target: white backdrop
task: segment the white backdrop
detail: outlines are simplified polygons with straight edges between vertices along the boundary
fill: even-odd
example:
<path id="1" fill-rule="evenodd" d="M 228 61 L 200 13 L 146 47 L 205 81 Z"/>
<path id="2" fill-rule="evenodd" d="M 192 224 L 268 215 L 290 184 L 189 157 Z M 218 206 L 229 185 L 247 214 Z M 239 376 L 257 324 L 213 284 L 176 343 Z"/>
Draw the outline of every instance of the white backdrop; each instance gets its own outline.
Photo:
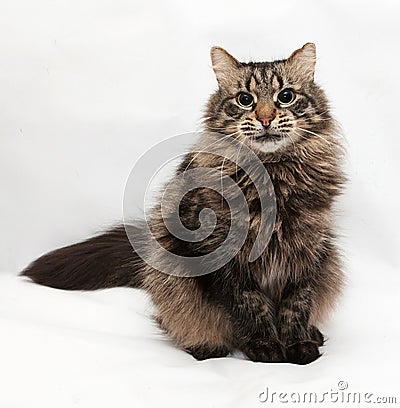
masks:
<path id="1" fill-rule="evenodd" d="M 398 378 L 400 333 L 397 314 L 400 307 L 398 185 L 400 146 L 397 125 L 400 89 L 398 76 L 400 31 L 398 21 L 400 6 L 394 1 L 367 2 L 357 1 L 164 1 L 83 0 L 79 1 L 7 0 L 0 1 L 0 174 L 1 180 L 0 223 L 0 407 L 143 407 L 162 406 L 241 407 L 262 406 L 257 397 L 266 387 L 275 392 L 327 392 L 335 388 L 340 380 L 348 382 L 348 391 L 400 397 Z M 121 219 L 124 185 L 134 161 L 152 145 L 172 135 L 196 129 L 207 97 L 216 87 L 209 57 L 209 47 L 220 44 L 240 60 L 259 60 L 285 57 L 308 41 L 316 42 L 318 57 L 316 80 L 325 88 L 331 100 L 334 114 L 341 122 L 347 138 L 349 186 L 341 201 L 339 224 L 346 261 L 347 289 L 338 309 L 324 329 L 329 338 L 322 358 L 308 367 L 257 364 L 235 358 L 197 362 L 165 340 L 149 320 L 151 305 L 140 290 L 116 289 L 91 293 L 71 293 L 35 286 L 15 276 L 32 259 L 49 250 L 85 238 Z"/>

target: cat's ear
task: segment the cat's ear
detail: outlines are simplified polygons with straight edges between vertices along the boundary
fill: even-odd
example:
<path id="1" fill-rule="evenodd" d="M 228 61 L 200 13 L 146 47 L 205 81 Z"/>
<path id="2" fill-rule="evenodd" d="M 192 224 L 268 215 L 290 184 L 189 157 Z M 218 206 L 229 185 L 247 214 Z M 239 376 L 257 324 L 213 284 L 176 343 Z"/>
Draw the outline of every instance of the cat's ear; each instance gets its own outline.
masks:
<path id="1" fill-rule="evenodd" d="M 211 53 L 212 66 L 216 76 L 219 85 L 223 87 L 226 86 L 230 86 L 234 78 L 237 78 L 240 66 L 240 62 L 238 61 L 226 51 L 223 48 L 214 46 L 211 49 L 210 55 Z"/>
<path id="2" fill-rule="evenodd" d="M 300 75 L 305 79 L 311 81 L 314 79 L 315 66 L 316 62 L 316 49 L 315 44 L 311 43 L 306 43 L 303 47 L 293 52 L 287 61 L 290 67 L 297 71 L 298 75 Z"/>

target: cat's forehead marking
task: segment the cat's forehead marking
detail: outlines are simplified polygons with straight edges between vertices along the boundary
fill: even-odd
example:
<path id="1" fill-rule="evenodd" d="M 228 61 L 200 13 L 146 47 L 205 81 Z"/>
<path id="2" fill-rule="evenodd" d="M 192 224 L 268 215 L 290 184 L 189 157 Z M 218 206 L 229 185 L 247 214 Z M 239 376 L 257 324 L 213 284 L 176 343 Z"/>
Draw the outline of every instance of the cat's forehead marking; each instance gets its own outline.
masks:
<path id="1" fill-rule="evenodd" d="M 247 82 L 247 89 L 251 92 L 255 94 L 258 94 L 262 85 L 263 81 L 264 81 L 257 67 L 252 67 L 251 71 L 247 72 L 248 77 Z"/>
<path id="2" fill-rule="evenodd" d="M 258 86 L 258 82 L 256 78 L 255 77 L 254 72 L 251 76 L 249 84 L 249 90 L 254 93 L 256 93 Z"/>
<path id="3" fill-rule="evenodd" d="M 275 92 L 283 87 L 283 81 L 281 77 L 277 74 L 274 73 L 272 77 L 272 87 Z"/>
<path id="4" fill-rule="evenodd" d="M 256 94 L 268 94 L 272 91 L 275 92 L 283 87 L 284 81 L 280 75 L 274 71 L 269 67 L 260 67 L 256 66 L 252 71 L 247 81 L 248 86 L 248 90 Z"/>

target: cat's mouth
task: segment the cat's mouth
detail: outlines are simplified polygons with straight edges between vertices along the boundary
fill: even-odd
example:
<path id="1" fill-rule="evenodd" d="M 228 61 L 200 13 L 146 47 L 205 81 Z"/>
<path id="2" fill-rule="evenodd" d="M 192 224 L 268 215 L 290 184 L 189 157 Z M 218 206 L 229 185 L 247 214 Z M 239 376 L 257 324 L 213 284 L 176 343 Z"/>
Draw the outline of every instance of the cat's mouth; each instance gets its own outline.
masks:
<path id="1" fill-rule="evenodd" d="M 265 132 L 261 134 L 257 134 L 252 136 L 253 138 L 254 139 L 258 141 L 279 141 L 283 139 L 285 137 L 281 134 L 271 132 L 265 131 Z"/>

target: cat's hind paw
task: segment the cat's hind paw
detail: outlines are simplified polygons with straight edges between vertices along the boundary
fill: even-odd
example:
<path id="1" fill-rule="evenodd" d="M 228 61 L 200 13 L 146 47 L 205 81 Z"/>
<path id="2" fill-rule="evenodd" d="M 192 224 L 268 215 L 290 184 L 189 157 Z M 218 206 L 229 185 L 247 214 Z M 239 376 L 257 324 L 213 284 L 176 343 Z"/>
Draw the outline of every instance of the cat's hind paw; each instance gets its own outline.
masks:
<path id="1" fill-rule="evenodd" d="M 313 341 L 301 341 L 291 345 L 286 348 L 286 356 L 287 362 L 295 364 L 304 365 L 308 364 L 318 359 L 321 355 L 318 348 L 318 344 Z"/>

